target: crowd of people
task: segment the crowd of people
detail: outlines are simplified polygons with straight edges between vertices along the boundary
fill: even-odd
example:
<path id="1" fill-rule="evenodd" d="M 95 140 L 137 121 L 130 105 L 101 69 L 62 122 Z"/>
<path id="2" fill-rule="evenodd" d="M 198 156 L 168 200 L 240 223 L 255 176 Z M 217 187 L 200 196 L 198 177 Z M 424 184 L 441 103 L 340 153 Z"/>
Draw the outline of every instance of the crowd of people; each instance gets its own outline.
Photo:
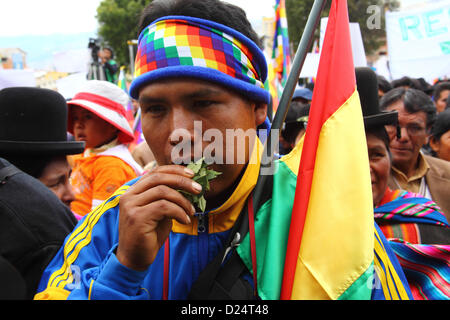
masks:
<path id="1" fill-rule="evenodd" d="M 56 91 L 22 86 L 0 90 L 0 289 L 0 299 L 184 299 L 200 297 L 206 299 L 259 299 L 251 273 L 239 259 L 232 244 L 237 229 L 241 228 L 241 218 L 257 179 L 259 166 L 248 164 L 257 148 L 244 150 L 245 161 L 214 163 L 210 166 L 222 174 L 212 181 L 204 214 L 178 191 L 199 195 L 203 193 L 202 186 L 193 180 L 194 171 L 176 163 L 172 151 L 182 141 L 178 131 L 184 130 L 193 149 L 205 147 L 204 141 L 195 139 L 194 121 L 202 121 L 202 130 L 215 129 L 225 134 L 227 129 L 255 129 L 267 122 L 267 107 L 271 97 L 264 87 L 267 67 L 258 38 L 241 8 L 216 0 L 177 0 L 172 2 L 154 1 L 142 12 L 139 23 L 140 32 L 135 75 L 128 94 L 110 81 L 90 80 L 68 102 Z M 431 85 L 420 79 L 403 78 L 389 82 L 369 68 L 357 68 L 355 72 L 366 134 L 376 228 L 380 227 L 382 243 L 390 243 L 382 249 L 393 267 L 388 272 L 399 275 L 397 286 L 402 287 L 411 299 L 450 299 L 450 81 L 443 80 Z M 280 136 L 279 156 L 300 157 L 297 145 L 307 130 L 313 87 L 299 87 L 295 91 Z M 139 103 L 144 141 L 140 146 L 133 145 L 134 133 L 125 115 L 130 98 Z M 174 60 L 174 43 L 161 41 L 165 34 L 160 30 L 171 30 L 170 36 L 191 47 L 189 58 L 186 53 Z M 193 62 L 202 48 L 215 52 L 211 59 L 223 56 L 226 69 L 207 60 L 201 68 Z M 205 280 L 204 272 L 215 261 L 220 261 L 221 270 L 216 278 Z M 373 286 L 371 299 L 384 299 L 387 295 L 385 286 Z M 235 56 L 238 49 L 252 59 L 245 62 Z M 383 278 L 383 270 L 374 270 L 374 278 Z M 226 48 L 230 40 L 235 48 L 229 53 Z M 220 278 L 227 283 L 226 287 L 217 284 Z M 225 140 L 222 149 L 228 150 Z"/>

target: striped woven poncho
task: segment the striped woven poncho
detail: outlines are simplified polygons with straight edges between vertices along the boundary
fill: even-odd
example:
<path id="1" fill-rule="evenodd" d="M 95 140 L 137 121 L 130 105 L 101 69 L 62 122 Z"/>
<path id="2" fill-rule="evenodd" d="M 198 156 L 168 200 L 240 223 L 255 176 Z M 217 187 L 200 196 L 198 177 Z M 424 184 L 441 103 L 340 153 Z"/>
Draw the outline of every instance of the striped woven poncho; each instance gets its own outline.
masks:
<path id="1" fill-rule="evenodd" d="M 375 219 L 381 225 L 381 229 L 385 235 L 398 258 L 410 286 L 414 299 L 418 300 L 427 299 L 437 300 L 450 299 L 450 245 L 444 244 L 420 244 L 420 237 L 416 231 L 421 224 L 436 225 L 441 227 L 442 231 L 450 234 L 448 222 L 435 202 L 416 194 L 401 190 L 392 191 L 388 189 L 380 205 L 374 209 Z"/>

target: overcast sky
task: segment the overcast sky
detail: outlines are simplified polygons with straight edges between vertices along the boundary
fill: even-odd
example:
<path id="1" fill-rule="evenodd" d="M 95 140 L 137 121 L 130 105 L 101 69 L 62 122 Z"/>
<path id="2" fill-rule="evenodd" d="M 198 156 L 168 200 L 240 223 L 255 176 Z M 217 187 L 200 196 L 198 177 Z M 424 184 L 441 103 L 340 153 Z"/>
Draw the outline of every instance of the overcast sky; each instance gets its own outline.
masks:
<path id="1" fill-rule="evenodd" d="M 58 33 L 74 33 L 95 31 L 97 29 L 96 10 L 101 0 L 0 0 L 0 36 L 34 35 L 38 35 Z M 229 0 L 228 2 L 241 6 L 247 13 L 250 20 L 257 19 L 263 16 L 272 16 L 275 0 Z"/>
<path id="2" fill-rule="evenodd" d="M 0 0 L 0 36 L 37 35 L 61 33 L 95 32 L 97 28 L 96 11 L 99 4 L 102 0 Z M 245 10 L 250 21 L 259 20 L 262 16 L 270 17 L 274 15 L 273 8 L 276 0 L 225 0 L 231 3 L 241 6 Z M 431 2 L 439 0 L 400 0 L 405 4 L 423 2 Z"/>

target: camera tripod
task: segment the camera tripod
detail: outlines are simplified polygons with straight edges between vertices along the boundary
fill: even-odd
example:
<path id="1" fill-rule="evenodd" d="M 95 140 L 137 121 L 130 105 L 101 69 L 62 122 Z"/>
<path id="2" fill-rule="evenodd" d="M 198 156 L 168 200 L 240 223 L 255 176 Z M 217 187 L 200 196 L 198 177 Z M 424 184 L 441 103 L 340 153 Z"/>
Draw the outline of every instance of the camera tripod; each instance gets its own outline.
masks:
<path id="1" fill-rule="evenodd" d="M 106 78 L 104 68 L 98 61 L 92 61 L 89 66 L 89 68 L 87 78 L 89 80 L 106 80 Z"/>

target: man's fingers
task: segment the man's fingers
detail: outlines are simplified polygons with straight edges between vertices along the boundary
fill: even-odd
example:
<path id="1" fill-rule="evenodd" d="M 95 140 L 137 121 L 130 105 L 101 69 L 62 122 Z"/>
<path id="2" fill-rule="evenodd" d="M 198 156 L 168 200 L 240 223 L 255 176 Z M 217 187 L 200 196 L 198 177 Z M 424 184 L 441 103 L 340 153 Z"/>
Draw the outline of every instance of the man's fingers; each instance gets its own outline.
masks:
<path id="1" fill-rule="evenodd" d="M 173 202 L 163 199 L 156 201 L 151 203 L 141 208 L 143 211 L 154 212 L 156 213 L 151 218 L 157 221 L 160 221 L 164 219 L 173 219 L 177 221 L 182 224 L 190 224 L 191 220 L 189 216 L 186 212 L 184 208 Z"/>
<path id="2" fill-rule="evenodd" d="M 191 179 L 193 176 L 193 172 L 189 169 L 182 166 L 167 166 L 158 168 L 154 171 L 145 175 L 134 185 L 130 187 L 130 191 L 136 194 L 144 192 L 149 189 L 159 185 L 165 185 L 177 190 L 183 190 L 191 193 L 198 194 L 201 190 L 201 185 L 200 185 Z"/>
<path id="3" fill-rule="evenodd" d="M 195 209 L 189 200 L 184 197 L 181 193 L 170 187 L 166 185 L 159 185 L 149 189 L 135 196 L 135 205 L 144 206 L 153 202 L 160 200 L 166 200 L 174 203 L 184 209 L 187 214 L 192 215 L 195 213 Z"/>

